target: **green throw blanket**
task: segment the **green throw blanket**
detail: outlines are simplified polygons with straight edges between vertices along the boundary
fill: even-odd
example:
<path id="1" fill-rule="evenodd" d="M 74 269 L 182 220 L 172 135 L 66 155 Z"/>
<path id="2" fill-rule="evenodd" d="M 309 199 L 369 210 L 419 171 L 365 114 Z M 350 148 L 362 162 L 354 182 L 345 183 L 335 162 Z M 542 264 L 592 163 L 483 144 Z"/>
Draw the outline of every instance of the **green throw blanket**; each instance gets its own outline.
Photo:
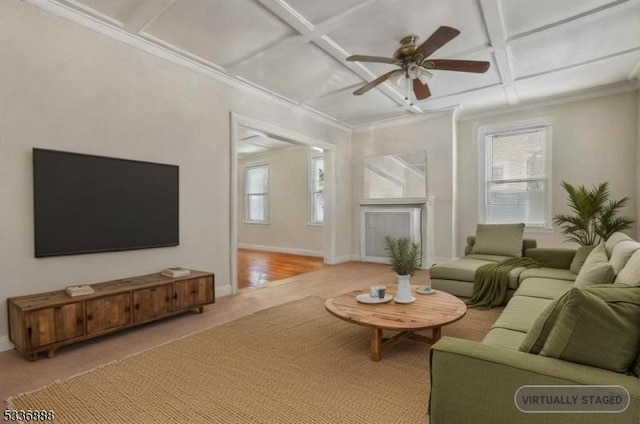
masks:
<path id="1" fill-rule="evenodd" d="M 540 263 L 530 258 L 522 257 L 508 259 L 500 262 L 484 265 L 476 270 L 472 297 L 466 302 L 469 307 L 483 309 L 488 309 L 492 307 L 504 305 L 506 303 L 510 272 L 516 268 L 527 268 L 540 267 Z"/>

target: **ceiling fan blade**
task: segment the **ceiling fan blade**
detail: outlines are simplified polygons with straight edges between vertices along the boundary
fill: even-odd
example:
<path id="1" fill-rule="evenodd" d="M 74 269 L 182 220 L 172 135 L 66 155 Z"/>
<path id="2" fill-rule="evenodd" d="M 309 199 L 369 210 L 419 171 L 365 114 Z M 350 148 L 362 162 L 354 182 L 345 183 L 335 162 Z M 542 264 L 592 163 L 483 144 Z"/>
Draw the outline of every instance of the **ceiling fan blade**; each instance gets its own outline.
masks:
<path id="1" fill-rule="evenodd" d="M 365 93 L 371 89 L 382 83 L 392 76 L 391 75 L 398 72 L 402 72 L 401 70 L 397 69 L 388 72 L 384 74 L 353 92 L 354 95 L 361 95 Z"/>
<path id="2" fill-rule="evenodd" d="M 489 68 L 491 63 L 484 61 L 454 60 L 438 59 L 432 60 L 430 59 L 423 62 L 422 66 L 427 69 L 444 70 L 477 73 L 485 73 Z"/>
<path id="3" fill-rule="evenodd" d="M 396 64 L 396 59 L 391 58 L 374 56 L 358 55 L 353 55 L 346 58 L 347 61 L 370 62 Z"/>
<path id="4" fill-rule="evenodd" d="M 425 99 L 431 96 L 431 93 L 429 88 L 427 84 L 423 84 L 418 78 L 414 78 L 416 79 L 413 79 L 413 88 L 416 99 L 421 100 Z"/>
<path id="5" fill-rule="evenodd" d="M 421 54 L 424 58 L 428 57 L 437 50 L 446 44 L 461 33 L 455 28 L 445 26 L 441 26 L 424 42 L 416 49 L 415 54 Z"/>

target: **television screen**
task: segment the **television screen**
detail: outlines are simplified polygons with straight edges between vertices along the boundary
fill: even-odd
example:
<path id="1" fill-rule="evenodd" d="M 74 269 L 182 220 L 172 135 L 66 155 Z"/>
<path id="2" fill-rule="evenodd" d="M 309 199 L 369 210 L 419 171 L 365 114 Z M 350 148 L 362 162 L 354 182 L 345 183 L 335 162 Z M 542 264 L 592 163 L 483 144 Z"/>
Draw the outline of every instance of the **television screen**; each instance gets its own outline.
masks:
<path id="1" fill-rule="evenodd" d="M 35 247 L 35 256 L 40 257 L 170 246 L 179 245 L 179 166 L 104 157 L 34 148 L 33 153 Z"/>

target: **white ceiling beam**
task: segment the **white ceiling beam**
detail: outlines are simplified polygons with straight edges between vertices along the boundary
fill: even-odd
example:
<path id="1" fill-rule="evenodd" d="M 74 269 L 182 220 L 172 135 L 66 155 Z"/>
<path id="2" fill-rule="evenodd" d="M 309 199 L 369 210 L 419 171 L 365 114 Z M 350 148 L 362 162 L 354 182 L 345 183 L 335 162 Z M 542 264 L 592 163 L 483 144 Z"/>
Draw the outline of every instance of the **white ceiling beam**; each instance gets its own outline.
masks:
<path id="1" fill-rule="evenodd" d="M 124 23 L 124 28 L 125 30 L 134 34 L 138 34 L 143 31 L 151 24 L 170 6 L 176 1 L 174 0 L 146 0 L 132 15 L 128 17 Z"/>
<path id="2" fill-rule="evenodd" d="M 511 54 L 506 43 L 506 31 L 504 23 L 504 15 L 501 0 L 480 0 L 480 6 L 490 43 L 494 50 L 494 56 L 500 77 L 504 86 L 504 92 L 508 105 L 514 105 L 520 103 L 515 85 Z"/>
<path id="3" fill-rule="evenodd" d="M 345 61 L 346 57 L 350 55 L 326 35 L 337 28 L 343 27 L 356 17 L 357 13 L 375 3 L 373 0 L 369 0 L 329 18 L 315 26 L 283 0 L 258 0 L 258 2 L 289 25 L 301 35 L 301 37 L 285 40 L 251 58 L 233 65 L 228 71 L 236 73 L 260 59 L 290 48 L 290 44 L 313 42 L 324 51 L 365 81 L 369 81 L 375 78 L 374 74 L 363 65 Z M 377 89 L 403 108 L 413 113 L 422 113 L 421 109 L 404 101 L 404 96 L 386 83 L 380 85 Z"/>
<path id="4" fill-rule="evenodd" d="M 596 15 L 603 15 L 606 13 L 611 13 L 615 11 L 620 7 L 624 5 L 628 5 L 632 6 L 635 0 L 617 0 L 576 15 L 571 16 L 561 20 L 536 28 L 520 33 L 508 38 L 507 41 L 509 42 L 543 32 L 560 26 L 564 26 L 568 24 L 575 23 L 584 19 L 591 18 Z"/>
<path id="5" fill-rule="evenodd" d="M 640 80 L 640 60 L 638 60 L 632 68 L 627 77 L 629 79 L 627 80 L 632 80 L 636 79 Z"/>

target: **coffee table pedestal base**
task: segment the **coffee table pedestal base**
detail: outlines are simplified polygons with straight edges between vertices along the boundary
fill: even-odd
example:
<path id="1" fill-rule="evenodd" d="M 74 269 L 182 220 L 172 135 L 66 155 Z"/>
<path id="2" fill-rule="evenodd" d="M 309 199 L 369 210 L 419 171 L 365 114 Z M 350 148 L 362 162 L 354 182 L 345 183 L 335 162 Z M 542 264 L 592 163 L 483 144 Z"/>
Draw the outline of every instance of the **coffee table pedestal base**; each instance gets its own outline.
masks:
<path id="1" fill-rule="evenodd" d="M 423 335 L 417 334 L 413 331 L 402 331 L 389 338 L 383 338 L 383 330 L 378 328 L 374 328 L 371 342 L 370 359 L 376 362 L 380 361 L 383 352 L 389 349 L 404 340 L 408 339 L 432 345 L 441 339 L 441 326 L 431 328 L 432 336 L 428 337 Z"/>

